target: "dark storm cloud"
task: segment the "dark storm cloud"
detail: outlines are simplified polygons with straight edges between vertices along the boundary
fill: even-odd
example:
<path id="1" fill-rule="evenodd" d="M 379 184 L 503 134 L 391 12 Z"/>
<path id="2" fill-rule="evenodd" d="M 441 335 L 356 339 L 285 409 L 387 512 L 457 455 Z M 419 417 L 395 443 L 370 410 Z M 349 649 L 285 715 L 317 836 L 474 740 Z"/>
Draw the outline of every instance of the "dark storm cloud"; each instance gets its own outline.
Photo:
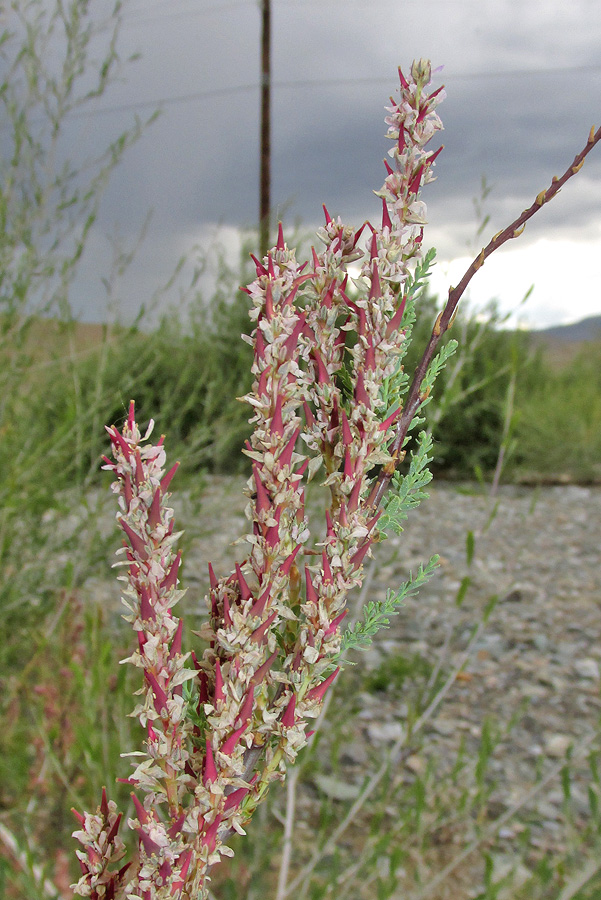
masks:
<path id="1" fill-rule="evenodd" d="M 383 183 L 382 159 L 387 149 L 383 108 L 397 83 L 396 65 L 408 67 L 415 56 L 428 56 L 445 67 L 434 83 L 445 82 L 448 96 L 440 111 L 446 128 L 441 137 L 446 147 L 437 167 L 438 180 L 423 193 L 440 253 L 449 257 L 460 251 L 475 226 L 472 198 L 479 193 L 482 176 L 494 187 L 485 207 L 491 216 L 491 233 L 502 227 L 565 167 L 585 142 L 591 124 L 601 122 L 601 4 L 596 0 L 423 0 L 319 0 L 273 0 L 273 207 L 290 225 L 298 218 L 310 229 L 321 222 L 321 203 L 356 224 L 380 213 L 372 191 Z M 259 13 L 257 2 L 163 0 L 152 5 L 131 2 L 122 34 L 122 55 L 138 49 L 143 57 L 98 106 L 126 108 L 88 120 L 89 136 L 102 140 L 104 124 L 128 121 L 136 108 L 148 114 L 150 102 L 165 98 L 162 114 L 120 167 L 106 197 L 100 227 L 107 229 L 114 222 L 133 236 L 148 209 L 154 210 L 143 277 L 149 283 L 154 258 L 157 284 L 165 275 L 157 265 L 217 224 L 245 227 L 256 221 L 258 201 Z M 584 234 L 598 226 L 601 216 L 601 153 L 596 153 L 553 205 L 562 212 L 543 211 L 523 240 L 542 234 Z"/>

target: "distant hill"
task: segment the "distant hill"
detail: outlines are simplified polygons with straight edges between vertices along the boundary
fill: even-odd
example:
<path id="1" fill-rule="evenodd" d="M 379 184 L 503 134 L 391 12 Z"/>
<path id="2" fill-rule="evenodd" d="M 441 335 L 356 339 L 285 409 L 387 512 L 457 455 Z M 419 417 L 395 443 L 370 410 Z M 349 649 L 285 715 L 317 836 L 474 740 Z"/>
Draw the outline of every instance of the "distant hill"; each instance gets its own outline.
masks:
<path id="1" fill-rule="evenodd" d="M 540 330 L 533 330 L 529 332 L 531 344 L 534 348 L 541 348 L 546 359 L 556 367 L 560 368 L 571 363 L 575 356 L 590 342 L 601 342 L 601 315 L 589 317 L 572 324 L 560 326 L 555 326 Z"/>
<path id="2" fill-rule="evenodd" d="M 592 341 L 601 340 L 601 315 L 588 317 L 576 323 L 567 325 L 555 326 L 540 330 L 532 331 L 531 336 L 537 342 L 562 342 L 575 343 L 585 341 Z"/>

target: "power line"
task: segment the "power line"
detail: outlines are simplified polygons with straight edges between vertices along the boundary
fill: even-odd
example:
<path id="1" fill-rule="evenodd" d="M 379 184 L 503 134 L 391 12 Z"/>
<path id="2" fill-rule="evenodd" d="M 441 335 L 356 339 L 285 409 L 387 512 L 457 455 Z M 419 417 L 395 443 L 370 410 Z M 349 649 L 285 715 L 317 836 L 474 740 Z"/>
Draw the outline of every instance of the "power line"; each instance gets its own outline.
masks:
<path id="1" fill-rule="evenodd" d="M 135 101 L 91 110 L 74 111 L 69 117 L 76 118 L 140 110 L 150 108 L 155 109 L 182 103 L 252 92 L 260 90 L 259 81 L 252 83 L 192 92 L 166 97 Z M 451 81 L 502 78 L 526 78 L 532 76 L 550 76 L 569 73 L 574 74 L 581 74 L 601 72 L 601 65 L 582 66 L 496 71 L 457 73 L 450 73 Z M 316 87 L 338 87 L 373 84 L 390 84 L 392 78 L 388 75 L 356 78 L 322 79 L 274 80 L 271 86 L 276 89 L 302 89 Z"/>
<path id="2" fill-rule="evenodd" d="M 200 99 L 209 99 L 221 96 L 228 96 L 232 94 L 258 91 L 260 86 L 258 82 L 255 84 L 251 84 L 221 88 L 205 91 L 200 91 L 169 97 L 136 101 L 92 110 L 75 111 L 68 116 L 72 118 L 82 118 L 114 113 L 147 109 L 159 110 L 164 106 L 194 101 Z"/>

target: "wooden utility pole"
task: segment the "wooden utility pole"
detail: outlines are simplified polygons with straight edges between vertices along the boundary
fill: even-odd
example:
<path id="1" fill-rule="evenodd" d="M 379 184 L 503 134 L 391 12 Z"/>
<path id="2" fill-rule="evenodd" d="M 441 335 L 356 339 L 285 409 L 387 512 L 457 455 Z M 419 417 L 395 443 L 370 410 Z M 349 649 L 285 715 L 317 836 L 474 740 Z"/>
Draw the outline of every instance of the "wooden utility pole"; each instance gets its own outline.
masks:
<path id="1" fill-rule="evenodd" d="M 267 253 L 270 243 L 271 177 L 271 0 L 261 0 L 262 8 L 261 55 L 261 109 L 260 142 L 260 253 L 262 258 Z"/>

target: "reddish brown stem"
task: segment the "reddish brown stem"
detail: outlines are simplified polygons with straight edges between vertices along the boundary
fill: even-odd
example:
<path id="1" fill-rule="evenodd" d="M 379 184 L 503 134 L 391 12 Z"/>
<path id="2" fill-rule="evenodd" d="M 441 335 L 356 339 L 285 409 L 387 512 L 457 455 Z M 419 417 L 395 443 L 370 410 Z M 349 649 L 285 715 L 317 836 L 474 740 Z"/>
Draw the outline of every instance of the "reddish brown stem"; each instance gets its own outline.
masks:
<path id="1" fill-rule="evenodd" d="M 437 318 L 424 353 L 416 369 L 406 401 L 392 442 L 389 449 L 393 460 L 383 467 L 367 500 L 367 509 L 377 510 L 389 486 L 397 466 L 403 457 L 402 448 L 413 418 L 427 397 L 422 391 L 422 385 L 428 369 L 443 335 L 452 325 L 458 304 L 471 280 L 487 258 L 507 241 L 520 235 L 527 221 L 539 211 L 543 205 L 553 199 L 565 183 L 580 170 L 587 155 L 601 139 L 601 127 L 595 132 L 594 126 L 590 132 L 586 146 L 576 157 L 561 177 L 554 176 L 550 186 L 538 194 L 533 204 L 525 210 L 506 228 L 496 234 L 471 263 L 457 286 L 450 288 L 447 300 L 444 308 Z"/>

